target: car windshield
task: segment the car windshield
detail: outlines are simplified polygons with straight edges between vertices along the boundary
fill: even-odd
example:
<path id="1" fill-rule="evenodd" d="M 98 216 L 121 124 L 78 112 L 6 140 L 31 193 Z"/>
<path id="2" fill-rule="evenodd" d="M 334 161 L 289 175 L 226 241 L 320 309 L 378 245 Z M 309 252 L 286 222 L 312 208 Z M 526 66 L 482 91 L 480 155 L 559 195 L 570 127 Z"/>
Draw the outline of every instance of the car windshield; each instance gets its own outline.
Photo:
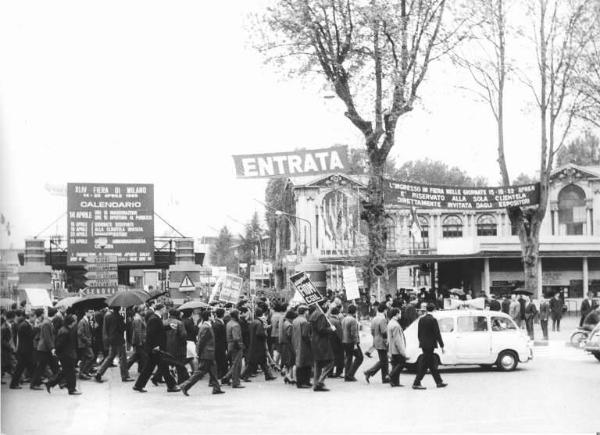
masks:
<path id="1" fill-rule="evenodd" d="M 491 319 L 492 331 L 517 330 L 515 323 L 511 319 L 497 316 L 493 316 Z"/>

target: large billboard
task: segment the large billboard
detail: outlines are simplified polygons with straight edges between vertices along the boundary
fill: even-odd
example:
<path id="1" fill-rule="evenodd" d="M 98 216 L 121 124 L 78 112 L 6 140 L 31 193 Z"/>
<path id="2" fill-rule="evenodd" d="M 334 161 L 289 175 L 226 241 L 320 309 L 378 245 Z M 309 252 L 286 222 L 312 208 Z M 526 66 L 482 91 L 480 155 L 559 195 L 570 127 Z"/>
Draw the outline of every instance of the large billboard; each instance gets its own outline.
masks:
<path id="1" fill-rule="evenodd" d="M 68 218 L 68 265 L 84 264 L 86 257 L 102 255 L 116 256 L 120 265 L 154 265 L 154 193 L 152 184 L 71 183 L 67 184 Z"/>
<path id="2" fill-rule="evenodd" d="M 384 180 L 384 200 L 387 205 L 398 205 L 419 208 L 430 208 L 456 210 L 484 210 L 501 209 L 512 206 L 531 206 L 539 204 L 539 183 L 522 185 L 495 187 L 456 187 L 436 185 L 428 185 L 390 180 Z"/>

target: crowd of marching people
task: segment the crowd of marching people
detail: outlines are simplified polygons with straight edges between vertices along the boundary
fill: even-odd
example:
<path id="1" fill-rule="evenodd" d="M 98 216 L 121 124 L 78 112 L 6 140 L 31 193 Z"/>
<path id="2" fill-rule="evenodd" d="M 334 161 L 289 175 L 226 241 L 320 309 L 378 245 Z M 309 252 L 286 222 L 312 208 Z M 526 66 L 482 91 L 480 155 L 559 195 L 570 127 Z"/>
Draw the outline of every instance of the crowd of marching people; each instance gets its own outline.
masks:
<path id="1" fill-rule="evenodd" d="M 404 330 L 419 317 L 419 340 L 424 355 L 444 344 L 433 316 L 420 316 L 426 312 L 442 308 L 443 300 L 433 291 L 418 294 L 386 295 L 384 301 L 361 306 L 350 303 L 333 294 L 319 304 L 291 306 L 279 299 L 256 298 L 252 303 L 244 298 L 238 303 L 217 303 L 196 309 L 179 310 L 153 300 L 130 308 L 73 309 L 62 306 L 26 312 L 23 306 L 1 311 L 2 375 L 10 374 L 10 389 L 20 389 L 27 383 L 31 389 L 52 391 L 54 387 L 66 388 L 70 395 L 80 395 L 76 380 L 103 382 L 106 371 L 118 361 L 121 382 L 133 382 L 133 391 L 144 392 L 149 381 L 156 386 L 164 384 L 169 392 L 181 392 L 185 394 L 206 375 L 213 394 L 222 394 L 224 385 L 239 390 L 261 372 L 267 382 L 280 377 L 285 383 L 301 389 L 311 388 L 315 391 L 327 391 L 326 378 L 342 378 L 346 382 L 357 382 L 356 374 L 365 356 L 376 360 L 375 364 L 362 373 L 367 384 L 379 371 L 382 383 L 398 386 L 400 373 L 406 361 Z M 553 329 L 559 330 L 562 302 L 557 297 L 542 299 L 538 308 L 528 296 L 512 296 L 499 300 L 492 296 L 485 301 L 491 311 L 504 311 L 533 336 L 533 320 L 540 321 L 546 339 L 549 318 L 553 319 Z M 420 389 L 420 381 L 426 370 L 430 370 L 438 386 L 445 386 L 433 362 L 421 357 L 413 388 Z M 360 337 L 360 321 L 366 317 L 371 321 L 372 346 L 363 354 Z M 130 374 L 135 365 L 137 376 Z"/>
<path id="2" fill-rule="evenodd" d="M 125 309 L 107 308 L 74 312 L 65 307 L 38 309 L 28 312 L 15 308 L 2 311 L 2 376 L 10 374 L 10 389 L 21 389 L 25 383 L 33 390 L 47 390 L 49 394 L 54 387 L 66 388 L 69 394 L 78 396 L 77 381 L 103 382 L 106 371 L 118 361 L 121 382 L 133 382 L 133 391 L 146 392 L 148 381 L 157 386 L 164 384 L 169 392 L 181 392 L 185 395 L 205 375 L 213 394 L 222 394 L 224 385 L 238 390 L 261 373 L 268 382 L 280 377 L 285 383 L 300 389 L 311 388 L 315 391 L 327 391 L 326 378 L 342 378 L 347 382 L 356 382 L 356 373 L 364 358 L 360 340 L 359 310 L 356 305 L 342 301 L 339 297 L 333 296 L 319 304 L 289 306 L 281 300 L 260 298 L 251 303 L 245 299 L 236 304 L 214 304 L 205 308 L 180 311 L 155 301 Z M 384 302 L 375 304 L 371 329 L 374 345 L 365 354 L 376 359 L 376 364 L 364 373 L 366 382 L 380 370 L 383 382 L 397 387 L 405 355 L 404 329 L 418 317 L 419 299 L 406 300 L 389 298 Z M 134 365 L 138 369 L 135 378 L 130 374 Z M 393 369 L 388 370 L 389 358 Z"/>

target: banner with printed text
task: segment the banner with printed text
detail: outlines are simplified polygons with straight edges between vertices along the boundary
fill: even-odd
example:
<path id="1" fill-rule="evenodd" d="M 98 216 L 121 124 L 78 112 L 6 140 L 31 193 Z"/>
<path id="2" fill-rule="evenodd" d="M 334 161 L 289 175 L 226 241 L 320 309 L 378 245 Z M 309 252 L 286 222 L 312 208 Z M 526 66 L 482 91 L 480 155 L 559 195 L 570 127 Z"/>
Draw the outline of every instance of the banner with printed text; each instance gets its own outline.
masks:
<path id="1" fill-rule="evenodd" d="M 533 184 L 495 187 L 457 187 L 419 184 L 392 180 L 384 180 L 384 200 L 387 205 L 397 205 L 409 207 L 460 210 L 488 210 L 501 209 L 513 206 L 533 206 L 539 204 L 540 183 Z"/>

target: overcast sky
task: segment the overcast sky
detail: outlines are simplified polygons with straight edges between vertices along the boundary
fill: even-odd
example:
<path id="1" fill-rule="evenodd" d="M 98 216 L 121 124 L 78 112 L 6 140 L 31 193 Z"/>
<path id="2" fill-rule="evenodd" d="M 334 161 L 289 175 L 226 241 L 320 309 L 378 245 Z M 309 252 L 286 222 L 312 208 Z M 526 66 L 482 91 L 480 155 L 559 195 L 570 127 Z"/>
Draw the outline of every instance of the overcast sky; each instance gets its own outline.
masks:
<path id="1" fill-rule="evenodd" d="M 0 245 L 22 247 L 24 238 L 36 235 L 66 211 L 66 198 L 49 194 L 46 185 L 62 186 L 69 182 L 135 182 L 155 184 L 155 211 L 188 236 L 214 235 L 224 223 L 240 233 L 242 226 L 227 217 L 246 222 L 256 209 L 262 215 L 264 210 L 253 198 L 264 199 L 265 180 L 236 180 L 231 154 L 292 150 L 297 147 L 318 148 L 338 144 L 363 147 L 360 137 L 344 116 L 340 101 L 324 98 L 329 92 L 283 78 L 247 44 L 246 15 L 265 6 L 265 0 L 195 1 L 17 1 L 0 2 L 0 212 L 10 221 L 12 236 L 0 235 Z M 399 123 L 393 157 L 401 162 L 428 157 L 461 167 L 473 176 L 483 175 L 495 186 L 499 180 L 496 158 L 495 125 L 488 108 L 457 87 L 462 77 L 449 65 L 437 65 L 421 90 L 422 102 Z M 507 133 L 507 156 L 512 177 L 521 172 L 533 174 L 538 166 L 539 141 L 537 117 L 529 93 L 515 85 L 508 94 Z M 66 233 L 66 217 L 42 234 Z M 156 232 L 159 236 L 166 227 L 157 224 Z"/>

